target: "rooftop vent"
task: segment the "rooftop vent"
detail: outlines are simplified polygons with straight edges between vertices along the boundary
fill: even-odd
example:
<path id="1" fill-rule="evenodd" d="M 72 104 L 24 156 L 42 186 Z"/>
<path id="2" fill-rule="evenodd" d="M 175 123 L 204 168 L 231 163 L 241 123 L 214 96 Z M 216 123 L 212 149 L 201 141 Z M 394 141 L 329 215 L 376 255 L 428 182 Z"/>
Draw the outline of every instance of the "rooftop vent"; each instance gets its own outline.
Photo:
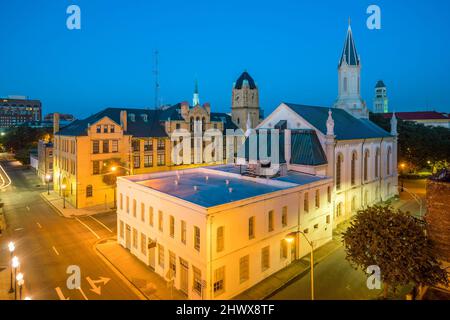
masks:
<path id="1" fill-rule="evenodd" d="M 230 181 L 227 179 L 225 181 L 227 186 L 228 184 L 229 186 Z"/>
<path id="2" fill-rule="evenodd" d="M 194 188 L 195 192 L 196 191 L 198 190 L 198 186 L 195 185 Z"/>
<path id="3" fill-rule="evenodd" d="M 205 180 L 208 181 L 209 179 L 209 177 L 207 176 L 205 176 Z"/>
<path id="4" fill-rule="evenodd" d="M 175 185 L 178 185 L 179 183 L 178 179 L 177 181 L 176 179 L 174 182 Z"/>
<path id="5" fill-rule="evenodd" d="M 232 193 L 233 192 L 233 188 L 231 187 L 229 188 L 228 189 L 229 193 Z"/>

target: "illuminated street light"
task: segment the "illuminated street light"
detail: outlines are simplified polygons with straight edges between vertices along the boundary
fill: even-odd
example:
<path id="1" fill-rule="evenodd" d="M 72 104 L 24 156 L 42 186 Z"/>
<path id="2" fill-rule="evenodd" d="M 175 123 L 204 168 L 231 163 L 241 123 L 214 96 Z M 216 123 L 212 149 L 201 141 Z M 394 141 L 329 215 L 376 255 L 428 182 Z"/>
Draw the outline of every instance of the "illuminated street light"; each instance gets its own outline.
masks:
<path id="1" fill-rule="evenodd" d="M 23 274 L 24 273 L 19 273 L 18 275 L 17 273 L 16 279 L 17 283 L 19 286 L 19 300 L 22 300 L 22 287 L 24 283 Z"/>
<path id="2" fill-rule="evenodd" d="M 46 179 L 48 190 L 48 195 L 50 195 L 50 180 L 51 176 L 48 174 L 46 175 Z"/>
<path id="3" fill-rule="evenodd" d="M 20 263 L 18 257 L 14 256 L 12 259 L 12 266 L 14 269 L 14 299 L 17 300 L 17 273 L 16 275 L 18 266 L 19 268 Z"/>
<path id="4" fill-rule="evenodd" d="M 28 296 L 23 299 L 25 300 L 32 300 L 31 297 Z"/>
<path id="5" fill-rule="evenodd" d="M 15 246 L 14 242 L 9 242 L 8 245 L 8 249 L 10 253 L 11 266 L 12 266 L 13 262 L 13 254 L 15 250 Z M 14 291 L 12 283 L 13 281 L 13 267 L 11 267 L 10 277 L 10 286 L 9 293 L 13 293 Z"/>
<path id="6" fill-rule="evenodd" d="M 130 170 L 129 169 L 122 166 L 113 165 L 110 169 L 112 173 L 116 173 L 119 167 L 127 171 L 128 175 L 130 172 Z M 117 197 L 116 193 L 117 187 L 117 183 L 115 183 L 114 186 L 113 190 L 114 196 L 114 205 L 113 209 L 116 209 L 117 207 Z"/>
<path id="7" fill-rule="evenodd" d="M 65 193 L 66 185 L 64 184 L 62 184 L 61 187 L 63 195 L 63 206 L 64 210 L 66 208 L 65 203 Z"/>

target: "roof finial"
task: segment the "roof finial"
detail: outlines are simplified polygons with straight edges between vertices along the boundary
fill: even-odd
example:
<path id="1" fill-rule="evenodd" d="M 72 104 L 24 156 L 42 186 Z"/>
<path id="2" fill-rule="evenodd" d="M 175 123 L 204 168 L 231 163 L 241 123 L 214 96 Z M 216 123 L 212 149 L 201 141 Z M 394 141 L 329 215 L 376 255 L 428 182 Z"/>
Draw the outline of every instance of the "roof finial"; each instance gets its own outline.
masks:
<path id="1" fill-rule="evenodd" d="M 348 25 L 350 28 L 351 22 L 351 18 L 349 15 L 348 20 Z"/>

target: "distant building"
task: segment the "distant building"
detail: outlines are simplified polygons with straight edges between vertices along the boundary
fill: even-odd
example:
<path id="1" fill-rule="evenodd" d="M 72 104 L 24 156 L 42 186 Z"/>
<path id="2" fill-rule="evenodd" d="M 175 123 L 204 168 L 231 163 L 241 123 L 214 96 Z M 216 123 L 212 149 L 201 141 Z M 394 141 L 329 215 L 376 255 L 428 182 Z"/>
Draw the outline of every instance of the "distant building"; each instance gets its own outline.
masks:
<path id="1" fill-rule="evenodd" d="M 259 106 L 259 92 L 256 83 L 252 77 L 245 70 L 233 85 L 232 96 L 232 120 L 238 127 L 244 131 L 249 130 L 248 125 L 250 128 L 254 128 L 259 124 L 262 113 Z"/>
<path id="2" fill-rule="evenodd" d="M 43 140 L 39 140 L 38 145 L 38 158 L 37 173 L 42 182 L 45 183 L 52 181 L 53 177 L 53 143 Z M 49 179 L 47 182 L 47 176 L 48 175 Z"/>
<path id="3" fill-rule="evenodd" d="M 385 85 L 382 80 L 379 80 L 376 85 L 375 88 L 375 94 L 373 102 L 373 112 L 376 113 L 387 113 L 389 110 L 388 106 L 387 89 Z"/>
<path id="4" fill-rule="evenodd" d="M 241 175 L 239 166 L 228 165 L 123 177 L 118 177 L 117 240 L 122 246 L 166 280 L 173 280 L 173 286 L 184 293 L 188 299 L 230 299 L 310 252 L 309 245 L 297 231 L 302 230 L 317 248 L 332 239 L 332 179 L 294 172 L 278 177 L 253 177 Z M 297 235 L 290 242 L 285 239 L 293 233 Z"/>
<path id="5" fill-rule="evenodd" d="M 71 114 L 65 114 L 59 113 L 59 118 L 61 122 L 65 122 L 69 123 L 75 120 L 75 117 Z M 55 113 L 50 113 L 46 115 L 45 114 L 44 121 L 49 122 L 53 122 L 54 114 Z"/>
<path id="6" fill-rule="evenodd" d="M 0 128 L 6 128 L 15 127 L 24 123 L 29 122 L 40 122 L 42 119 L 42 108 L 40 100 L 31 100 L 24 96 L 10 96 L 7 98 L 0 98 Z"/>
<path id="7" fill-rule="evenodd" d="M 435 111 L 419 111 L 415 112 L 396 112 L 395 114 L 397 118 L 406 121 L 411 121 L 429 126 L 439 126 L 444 127 L 450 129 L 450 118 L 448 113 L 443 113 Z M 392 118 L 392 113 L 385 113 L 383 116 L 388 119 Z"/>

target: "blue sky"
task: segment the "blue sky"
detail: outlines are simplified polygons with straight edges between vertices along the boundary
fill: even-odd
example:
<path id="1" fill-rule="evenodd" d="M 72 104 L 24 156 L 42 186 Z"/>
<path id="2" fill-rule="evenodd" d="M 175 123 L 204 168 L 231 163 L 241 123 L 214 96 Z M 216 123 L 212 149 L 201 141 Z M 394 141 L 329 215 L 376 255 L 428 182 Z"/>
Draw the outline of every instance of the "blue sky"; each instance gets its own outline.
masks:
<path id="1" fill-rule="evenodd" d="M 194 80 L 198 78 L 201 102 L 211 101 L 213 111 L 230 111 L 232 82 L 246 69 L 259 85 L 261 106 L 268 115 L 281 101 L 331 106 L 337 94 L 337 64 L 346 34 L 348 17 L 351 16 L 353 33 L 362 63 L 362 96 L 372 108 L 373 88 L 378 79 L 383 79 L 388 87 L 391 108 L 400 111 L 431 109 L 450 112 L 450 3 L 444 0 L 424 1 L 403 0 L 389 1 L 372 0 L 310 1 L 279 0 L 275 1 L 228 1 L 94 0 L 0 0 L 0 96 L 23 95 L 42 100 L 45 113 L 56 111 L 73 113 L 78 117 L 83 117 L 109 106 L 152 107 L 154 99 L 153 50 L 159 49 L 161 95 L 163 103 L 175 103 L 192 99 Z M 81 7 L 81 30 L 67 30 L 66 25 L 66 9 L 71 3 Z M 377 4 L 381 9 L 381 30 L 369 30 L 366 26 L 366 8 L 371 4 Z"/>

